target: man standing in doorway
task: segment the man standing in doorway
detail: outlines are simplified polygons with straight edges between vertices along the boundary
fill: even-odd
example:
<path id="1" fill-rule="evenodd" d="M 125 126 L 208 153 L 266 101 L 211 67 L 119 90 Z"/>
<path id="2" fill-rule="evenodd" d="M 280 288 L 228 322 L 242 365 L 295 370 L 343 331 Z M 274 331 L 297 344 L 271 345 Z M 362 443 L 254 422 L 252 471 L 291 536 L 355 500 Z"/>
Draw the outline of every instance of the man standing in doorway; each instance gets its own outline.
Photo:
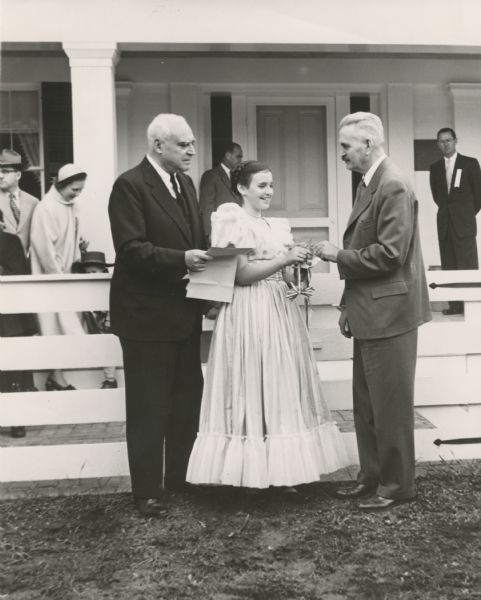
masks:
<path id="1" fill-rule="evenodd" d="M 454 129 L 446 127 L 440 129 L 437 134 L 437 144 L 444 157 L 430 166 L 430 185 L 434 201 L 438 207 L 437 220 L 437 225 L 441 262 L 442 270 L 469 270 L 478 269 L 478 257 L 476 241 L 477 228 L 476 215 L 481 207 L 481 170 L 477 159 L 461 155 L 456 151 L 457 139 Z M 463 314 L 463 302 L 449 302 L 449 309 L 442 310 L 444 314 Z"/>
<path id="2" fill-rule="evenodd" d="M 183 490 L 188 459 L 197 433 L 203 381 L 200 358 L 200 341 L 202 317 L 202 301 L 186 298 L 186 274 L 190 271 L 202 271 L 210 258 L 205 251 L 205 239 L 193 183 L 185 173 L 190 168 L 195 152 L 195 140 L 191 129 L 183 117 L 172 114 L 160 114 L 152 121 L 147 130 L 148 152 L 140 164 L 120 176 L 114 184 L 109 201 L 109 214 L 116 255 L 116 260 L 111 287 L 111 329 L 120 339 L 123 353 L 126 393 L 127 444 L 134 502 L 144 516 L 158 516 L 165 511 L 162 504 L 163 456 L 165 440 L 165 469 L 164 488 L 171 490 Z"/>
<path id="3" fill-rule="evenodd" d="M 202 176 L 200 184 L 199 201 L 205 233 L 210 238 L 211 226 L 211 214 L 216 211 L 219 206 L 224 203 L 231 202 L 239 203 L 239 198 L 232 189 L 231 184 L 231 172 L 239 165 L 243 158 L 243 154 L 241 146 L 235 142 L 231 142 L 225 147 L 222 158 L 220 163 L 212 169 L 206 171 Z"/>
<path id="4" fill-rule="evenodd" d="M 357 482 L 352 488 L 338 490 L 337 497 L 354 498 L 372 494 L 358 506 L 366 510 L 382 510 L 414 497 L 415 456 L 414 451 L 414 383 L 417 354 L 418 326 L 431 319 L 428 294 L 418 231 L 418 202 L 407 179 L 385 154 L 383 149 L 384 133 L 381 119 L 372 113 L 358 112 L 345 116 L 338 125 L 341 157 L 347 168 L 363 174 L 343 239 L 343 250 L 328 241 L 317 243 L 316 252 L 323 259 L 337 263 L 340 276 L 345 282 L 345 290 L 341 302 L 340 330 L 342 335 L 354 338 L 353 374 L 353 407 L 360 466 Z"/>

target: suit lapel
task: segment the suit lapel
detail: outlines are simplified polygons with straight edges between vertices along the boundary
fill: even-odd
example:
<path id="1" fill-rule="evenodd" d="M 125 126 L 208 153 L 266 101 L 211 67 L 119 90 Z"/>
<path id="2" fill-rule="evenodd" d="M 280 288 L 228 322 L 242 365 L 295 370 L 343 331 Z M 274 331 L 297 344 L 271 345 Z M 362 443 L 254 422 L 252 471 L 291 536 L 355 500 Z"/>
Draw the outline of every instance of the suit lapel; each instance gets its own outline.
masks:
<path id="1" fill-rule="evenodd" d="M 19 191 L 20 209 L 20 219 L 18 227 L 19 232 L 23 228 L 29 216 L 30 208 L 28 204 L 28 201 L 25 197 L 21 191 Z"/>
<path id="2" fill-rule="evenodd" d="M 17 232 L 19 228 L 13 215 L 12 211 L 10 207 L 10 202 L 8 194 L 2 193 L 1 207 L 4 217 L 4 221 L 7 226 L 7 231 L 12 231 Z M 21 215 L 22 218 L 22 212 Z"/>
<path id="3" fill-rule="evenodd" d="M 376 192 L 380 179 L 388 164 L 388 158 L 386 157 L 377 168 L 368 185 L 364 191 L 355 203 L 348 222 L 347 229 L 351 226 L 368 207 L 371 203 L 373 194 Z"/>
<path id="4" fill-rule="evenodd" d="M 463 163 L 464 163 L 463 159 L 464 157 L 458 153 L 456 157 L 456 160 L 454 165 L 450 184 L 449 193 L 450 193 L 453 188 L 453 185 L 456 179 L 456 173 L 458 169 L 463 169 Z"/>
<path id="5" fill-rule="evenodd" d="M 192 234 L 179 206 L 177 202 L 172 196 L 160 176 L 145 157 L 141 164 L 145 182 L 151 188 L 153 196 L 159 205 L 173 222 L 182 234 L 188 243 L 192 246 L 193 244 Z"/>
<path id="6" fill-rule="evenodd" d="M 227 175 L 227 174 L 221 165 L 218 165 L 217 169 L 220 179 L 231 194 L 232 192 L 231 181 Z"/>
<path id="7" fill-rule="evenodd" d="M 180 183 L 182 192 L 187 201 L 190 218 L 191 232 L 195 248 L 204 248 L 206 243 L 204 232 L 199 210 L 199 207 L 195 190 L 191 179 L 187 176 L 182 174 L 178 174 L 178 178 Z"/>

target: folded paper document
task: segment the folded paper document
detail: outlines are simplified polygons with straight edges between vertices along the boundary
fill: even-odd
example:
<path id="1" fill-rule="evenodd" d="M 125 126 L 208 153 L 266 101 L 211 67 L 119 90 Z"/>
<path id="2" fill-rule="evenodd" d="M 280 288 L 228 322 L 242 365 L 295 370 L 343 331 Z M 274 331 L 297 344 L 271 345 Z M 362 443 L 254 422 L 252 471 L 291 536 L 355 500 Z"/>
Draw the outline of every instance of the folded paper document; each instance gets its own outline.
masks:
<path id="1" fill-rule="evenodd" d="M 212 256 L 213 260 L 206 263 L 206 267 L 204 271 L 190 273 L 187 288 L 187 297 L 222 302 L 230 303 L 232 300 L 237 263 L 237 256 L 241 254 L 247 254 L 252 248 L 239 248 L 231 247 L 223 248 L 213 247 L 208 250 L 208 254 Z"/>

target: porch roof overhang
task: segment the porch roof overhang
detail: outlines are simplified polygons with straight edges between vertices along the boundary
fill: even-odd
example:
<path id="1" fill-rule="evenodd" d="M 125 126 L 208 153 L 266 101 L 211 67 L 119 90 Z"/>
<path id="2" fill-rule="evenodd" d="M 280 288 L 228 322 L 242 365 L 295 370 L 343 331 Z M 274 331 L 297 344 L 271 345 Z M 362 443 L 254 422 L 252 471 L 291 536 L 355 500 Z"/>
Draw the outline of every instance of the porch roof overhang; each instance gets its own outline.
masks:
<path id="1" fill-rule="evenodd" d="M 1 0 L 0 38 L 3 42 L 46 43 L 117 43 L 127 52 L 155 51 L 218 52 L 273 52 L 340 53 L 344 55 L 354 53 L 400 53 L 459 54 L 463 55 L 480 54 L 479 27 L 481 7 L 477 0 L 459 0 L 454 4 L 449 0 L 406 0 L 399 2 L 380 0 L 321 0 L 245 0 L 241 3 L 233 0 L 116 0 L 69 0 L 68 7 L 56 0 Z"/>
<path id="2" fill-rule="evenodd" d="M 393 44 L 316 44 L 242 43 L 234 44 L 212 43 L 158 43 L 118 42 L 118 49 L 123 58 L 191 58 L 212 57 L 225 58 L 344 58 L 349 59 L 374 58 L 404 58 L 455 59 L 459 58 L 476 60 L 481 58 L 481 45 L 440 45 L 418 44 L 413 45 Z M 5 57 L 65 57 L 62 42 L 2 42 L 0 46 L 1 54 Z M 88 46 L 88 42 L 83 43 Z"/>

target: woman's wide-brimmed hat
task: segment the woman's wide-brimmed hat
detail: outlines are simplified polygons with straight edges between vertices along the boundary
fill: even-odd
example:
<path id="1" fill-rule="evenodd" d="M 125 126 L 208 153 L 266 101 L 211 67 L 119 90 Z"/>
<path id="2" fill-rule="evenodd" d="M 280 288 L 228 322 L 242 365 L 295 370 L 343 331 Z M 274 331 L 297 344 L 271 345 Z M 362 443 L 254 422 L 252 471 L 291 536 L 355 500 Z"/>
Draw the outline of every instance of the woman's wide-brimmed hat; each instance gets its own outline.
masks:
<path id="1" fill-rule="evenodd" d="M 76 178 L 82 179 L 87 177 L 87 173 L 72 163 L 69 163 L 64 165 L 59 169 L 57 177 L 57 183 L 64 183 L 71 180 L 78 179 Z"/>
<path id="2" fill-rule="evenodd" d="M 80 272 L 83 267 L 90 266 L 96 266 L 104 268 L 111 267 L 115 265 L 112 263 L 107 263 L 105 257 L 105 253 L 98 251 L 88 251 L 83 253 L 80 261 L 77 261 L 73 264 L 72 269 L 75 272 Z"/>

